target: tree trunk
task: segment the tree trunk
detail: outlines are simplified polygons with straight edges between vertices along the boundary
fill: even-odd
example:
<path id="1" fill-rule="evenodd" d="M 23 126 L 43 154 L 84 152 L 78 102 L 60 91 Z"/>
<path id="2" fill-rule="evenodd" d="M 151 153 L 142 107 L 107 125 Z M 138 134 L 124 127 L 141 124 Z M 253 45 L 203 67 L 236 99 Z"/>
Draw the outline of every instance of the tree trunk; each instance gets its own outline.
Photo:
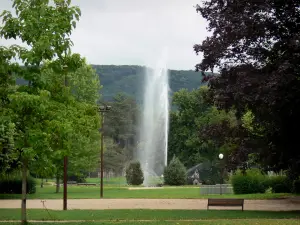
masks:
<path id="1" fill-rule="evenodd" d="M 44 182 L 42 177 L 41 182 L 41 188 L 43 188 Z"/>
<path id="2" fill-rule="evenodd" d="M 27 223 L 26 212 L 26 204 L 27 192 L 26 188 L 27 184 L 27 160 L 23 160 L 22 171 L 22 195 L 21 212 L 21 224 L 24 225 Z"/>
<path id="3" fill-rule="evenodd" d="M 58 174 L 56 177 L 56 193 L 59 193 L 60 187 L 60 180 Z"/>

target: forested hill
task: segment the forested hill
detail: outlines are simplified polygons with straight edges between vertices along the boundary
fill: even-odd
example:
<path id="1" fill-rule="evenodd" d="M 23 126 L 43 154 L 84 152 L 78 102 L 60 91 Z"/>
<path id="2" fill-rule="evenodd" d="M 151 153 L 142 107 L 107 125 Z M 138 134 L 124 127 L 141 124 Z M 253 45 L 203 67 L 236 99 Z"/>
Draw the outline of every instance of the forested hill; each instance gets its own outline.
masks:
<path id="1" fill-rule="evenodd" d="M 142 96 L 144 78 L 145 76 L 145 67 L 140 66 L 128 65 L 116 66 L 118 65 L 92 65 L 100 77 L 100 81 L 103 86 L 102 91 L 103 98 L 106 100 L 111 100 L 113 96 L 117 93 L 122 92 L 134 97 L 135 97 L 138 102 L 141 102 L 143 95 Z M 197 88 L 201 85 L 201 80 L 202 78 L 201 73 L 190 70 L 170 70 L 170 86 L 171 92 L 175 92 L 183 88 L 190 90 Z"/>

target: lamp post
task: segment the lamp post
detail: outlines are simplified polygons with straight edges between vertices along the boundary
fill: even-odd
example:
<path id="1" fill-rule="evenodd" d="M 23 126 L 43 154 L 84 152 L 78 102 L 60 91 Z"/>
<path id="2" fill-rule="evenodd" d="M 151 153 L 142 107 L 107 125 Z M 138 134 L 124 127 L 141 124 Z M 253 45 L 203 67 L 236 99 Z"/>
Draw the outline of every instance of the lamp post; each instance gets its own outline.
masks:
<path id="1" fill-rule="evenodd" d="M 222 195 L 222 182 L 223 180 L 222 177 L 223 179 L 222 175 L 222 171 L 221 160 L 222 160 L 224 156 L 221 152 L 219 155 L 220 163 L 220 195 Z"/>
<path id="2" fill-rule="evenodd" d="M 100 166 L 101 170 L 100 175 L 100 197 L 103 198 L 103 171 L 104 167 L 103 156 L 103 147 L 104 129 L 103 130 L 104 122 L 104 113 L 110 111 L 111 107 L 112 106 L 105 105 L 101 105 L 98 110 L 101 114 L 101 157 L 100 155 L 101 159 Z"/>

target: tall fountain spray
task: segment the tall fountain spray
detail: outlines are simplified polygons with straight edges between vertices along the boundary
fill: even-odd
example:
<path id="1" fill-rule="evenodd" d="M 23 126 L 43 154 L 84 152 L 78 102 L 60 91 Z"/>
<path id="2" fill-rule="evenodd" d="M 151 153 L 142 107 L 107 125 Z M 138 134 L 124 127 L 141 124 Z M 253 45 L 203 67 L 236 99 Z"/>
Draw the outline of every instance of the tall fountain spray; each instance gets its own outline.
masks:
<path id="1" fill-rule="evenodd" d="M 144 185 L 151 185 L 151 177 L 162 176 L 164 168 L 167 164 L 168 135 L 169 121 L 169 79 L 167 65 L 166 66 L 167 58 L 167 51 L 165 50 L 154 68 L 147 68 L 145 72 L 144 96 L 141 125 L 140 145 L 138 153 L 138 159 L 141 163 L 144 173 Z"/>

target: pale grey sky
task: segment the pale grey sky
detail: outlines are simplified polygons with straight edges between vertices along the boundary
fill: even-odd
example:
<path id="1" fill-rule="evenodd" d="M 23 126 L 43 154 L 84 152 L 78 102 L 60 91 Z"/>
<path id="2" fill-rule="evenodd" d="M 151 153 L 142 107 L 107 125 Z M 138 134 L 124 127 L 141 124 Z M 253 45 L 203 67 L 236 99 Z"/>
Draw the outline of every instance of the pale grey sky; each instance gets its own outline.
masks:
<path id="1" fill-rule="evenodd" d="M 73 51 L 78 53 L 87 58 L 88 63 L 97 64 L 136 65 L 146 65 L 158 56 L 164 47 L 169 49 L 168 67 L 172 69 L 194 69 L 194 65 L 201 61 L 201 56 L 197 56 L 193 50 L 193 45 L 202 41 L 208 34 L 205 28 L 207 23 L 196 11 L 194 6 L 202 0 L 72 0 L 73 5 L 78 5 L 81 9 L 82 15 L 76 29 L 71 36 L 74 43 Z M 11 10 L 11 0 L 0 0 L 0 12 L 4 9 Z M 1 40 L 2 43 L 9 44 L 13 43 Z"/>

